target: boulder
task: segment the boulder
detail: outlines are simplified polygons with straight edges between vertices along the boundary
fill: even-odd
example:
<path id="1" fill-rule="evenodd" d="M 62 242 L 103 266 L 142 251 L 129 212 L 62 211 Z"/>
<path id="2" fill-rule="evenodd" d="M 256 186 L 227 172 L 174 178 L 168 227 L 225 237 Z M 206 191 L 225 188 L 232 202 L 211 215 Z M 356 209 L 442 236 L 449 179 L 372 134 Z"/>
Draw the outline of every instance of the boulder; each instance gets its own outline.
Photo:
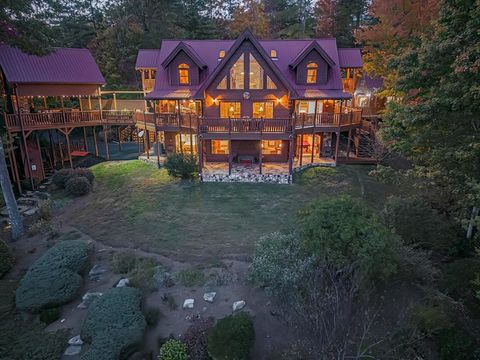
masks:
<path id="1" fill-rule="evenodd" d="M 80 354 L 82 347 L 80 346 L 79 346 L 72 345 L 68 346 L 64 353 L 65 356 L 74 356 Z"/>
<path id="2" fill-rule="evenodd" d="M 242 309 L 246 306 L 246 302 L 242 300 L 238 301 L 235 301 L 232 306 L 233 311 L 237 311 Z"/>
<path id="3" fill-rule="evenodd" d="M 76 335 L 78 336 L 75 336 L 70 339 L 69 338 L 68 344 L 74 346 L 79 346 L 83 345 L 84 342 L 81 340 L 80 335 Z"/>
<path id="4" fill-rule="evenodd" d="M 194 299 L 186 299 L 183 304 L 183 309 L 193 309 L 194 307 Z"/>
<path id="5" fill-rule="evenodd" d="M 77 306 L 77 308 L 84 309 L 88 308 L 91 303 L 97 298 L 103 295 L 103 293 L 99 292 L 87 292 L 82 298 L 83 301 Z"/>
<path id="6" fill-rule="evenodd" d="M 114 286 L 118 288 L 127 286 L 129 283 L 129 279 L 127 278 L 122 278 L 117 282 L 118 283 Z"/>
<path id="7" fill-rule="evenodd" d="M 209 293 L 205 293 L 203 296 L 204 301 L 211 303 L 213 303 L 214 300 L 216 295 L 216 292 L 207 292 Z"/>

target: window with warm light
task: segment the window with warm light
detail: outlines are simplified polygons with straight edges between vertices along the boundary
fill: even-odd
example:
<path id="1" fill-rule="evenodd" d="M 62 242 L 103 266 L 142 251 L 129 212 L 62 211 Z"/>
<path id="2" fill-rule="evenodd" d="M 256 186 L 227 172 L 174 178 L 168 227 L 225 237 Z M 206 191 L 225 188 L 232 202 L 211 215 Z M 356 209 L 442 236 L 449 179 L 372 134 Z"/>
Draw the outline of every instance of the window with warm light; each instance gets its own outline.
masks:
<path id="1" fill-rule="evenodd" d="M 241 103 L 239 102 L 222 102 L 224 101 L 220 102 L 220 117 L 223 118 L 230 118 L 228 117 L 239 118 L 241 115 Z"/>
<path id="2" fill-rule="evenodd" d="M 273 110 L 274 106 L 273 102 L 268 101 L 266 102 L 253 102 L 253 118 L 266 118 L 270 119 L 273 118 Z"/>
<path id="3" fill-rule="evenodd" d="M 264 71 L 263 69 L 255 58 L 251 53 L 249 56 L 249 65 L 250 69 L 249 78 L 249 89 L 263 89 L 264 87 L 263 85 Z"/>
<path id="4" fill-rule="evenodd" d="M 266 77 L 267 89 L 277 89 L 277 86 L 276 85 L 268 75 Z"/>
<path id="5" fill-rule="evenodd" d="M 277 59 L 278 55 L 277 57 L 277 51 L 273 49 L 270 51 L 270 57 L 273 59 Z"/>
<path id="6" fill-rule="evenodd" d="M 217 87 L 217 89 L 227 89 L 227 77 L 225 76 L 219 83 Z"/>
<path id="7" fill-rule="evenodd" d="M 189 65 L 184 63 L 183 63 L 178 66 L 179 82 L 180 84 L 187 85 L 189 84 Z"/>
<path id="8" fill-rule="evenodd" d="M 244 89 L 244 79 L 245 75 L 244 68 L 244 55 L 243 53 L 231 68 L 230 71 L 230 89 Z"/>
<path id="9" fill-rule="evenodd" d="M 313 84 L 317 82 L 317 74 L 318 66 L 316 63 L 312 62 L 309 62 L 307 66 L 307 83 L 309 84 Z"/>
<path id="10" fill-rule="evenodd" d="M 212 140 L 211 143 L 211 153 L 217 155 L 227 154 L 229 153 L 228 144 L 228 140 Z"/>
<path id="11" fill-rule="evenodd" d="M 218 55 L 218 59 L 220 60 L 224 58 L 225 56 L 225 50 L 220 50 Z"/>
<path id="12" fill-rule="evenodd" d="M 262 140 L 261 144 L 262 148 L 262 153 L 268 155 L 281 155 L 282 153 L 282 147 L 283 145 L 281 140 Z"/>

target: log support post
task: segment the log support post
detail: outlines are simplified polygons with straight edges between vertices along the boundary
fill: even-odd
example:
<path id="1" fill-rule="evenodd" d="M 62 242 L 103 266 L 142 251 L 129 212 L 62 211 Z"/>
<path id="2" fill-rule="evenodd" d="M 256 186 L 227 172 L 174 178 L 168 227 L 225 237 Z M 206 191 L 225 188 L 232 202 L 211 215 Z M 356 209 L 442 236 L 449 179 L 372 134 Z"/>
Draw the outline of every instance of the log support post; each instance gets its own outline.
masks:
<path id="1" fill-rule="evenodd" d="M 108 137 L 108 131 L 106 126 L 103 126 L 104 140 L 105 150 L 106 154 L 105 156 L 106 160 L 109 160 L 110 156 L 109 154 Z"/>

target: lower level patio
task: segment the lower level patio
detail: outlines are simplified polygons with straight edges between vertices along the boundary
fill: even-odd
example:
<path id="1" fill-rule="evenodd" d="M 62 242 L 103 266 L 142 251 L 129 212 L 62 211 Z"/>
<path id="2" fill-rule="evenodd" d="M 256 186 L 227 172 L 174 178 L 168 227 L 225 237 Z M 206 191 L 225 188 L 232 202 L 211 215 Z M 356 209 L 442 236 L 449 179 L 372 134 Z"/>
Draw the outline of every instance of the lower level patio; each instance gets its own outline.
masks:
<path id="1" fill-rule="evenodd" d="M 226 162 L 205 162 L 202 171 L 202 181 L 207 182 L 242 182 L 265 183 L 273 183 L 286 184 L 291 183 L 291 176 L 289 173 L 288 163 L 262 163 L 262 172 L 260 173 L 260 164 L 232 164 L 231 172 L 229 174 L 229 164 Z"/>

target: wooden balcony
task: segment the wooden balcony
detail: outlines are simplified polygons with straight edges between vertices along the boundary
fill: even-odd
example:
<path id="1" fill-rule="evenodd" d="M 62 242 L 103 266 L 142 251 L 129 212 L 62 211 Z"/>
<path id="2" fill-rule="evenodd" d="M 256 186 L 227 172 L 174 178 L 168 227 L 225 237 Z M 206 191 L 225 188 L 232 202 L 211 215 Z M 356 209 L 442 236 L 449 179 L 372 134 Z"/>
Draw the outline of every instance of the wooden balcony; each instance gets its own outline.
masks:
<path id="1" fill-rule="evenodd" d="M 287 138 L 293 132 L 293 123 L 291 119 L 287 119 L 245 118 L 230 118 L 226 119 L 220 118 L 200 118 L 199 132 L 207 138 L 215 138 L 227 135 L 232 138 Z"/>
<path id="2" fill-rule="evenodd" d="M 312 130 L 321 132 L 322 131 L 342 131 L 361 126 L 362 122 L 362 111 L 358 109 L 347 108 L 344 112 L 338 113 L 329 113 L 307 114 L 298 114 L 296 117 L 295 126 L 295 130 L 298 131 L 312 132 Z"/>
<path id="3" fill-rule="evenodd" d="M 5 122 L 8 131 L 15 132 L 23 130 L 27 131 L 32 130 L 40 130 L 60 128 L 66 128 L 90 126 L 105 125 L 134 125 L 133 111 L 106 111 L 93 110 L 89 111 L 61 111 L 37 113 L 4 114 Z"/>

